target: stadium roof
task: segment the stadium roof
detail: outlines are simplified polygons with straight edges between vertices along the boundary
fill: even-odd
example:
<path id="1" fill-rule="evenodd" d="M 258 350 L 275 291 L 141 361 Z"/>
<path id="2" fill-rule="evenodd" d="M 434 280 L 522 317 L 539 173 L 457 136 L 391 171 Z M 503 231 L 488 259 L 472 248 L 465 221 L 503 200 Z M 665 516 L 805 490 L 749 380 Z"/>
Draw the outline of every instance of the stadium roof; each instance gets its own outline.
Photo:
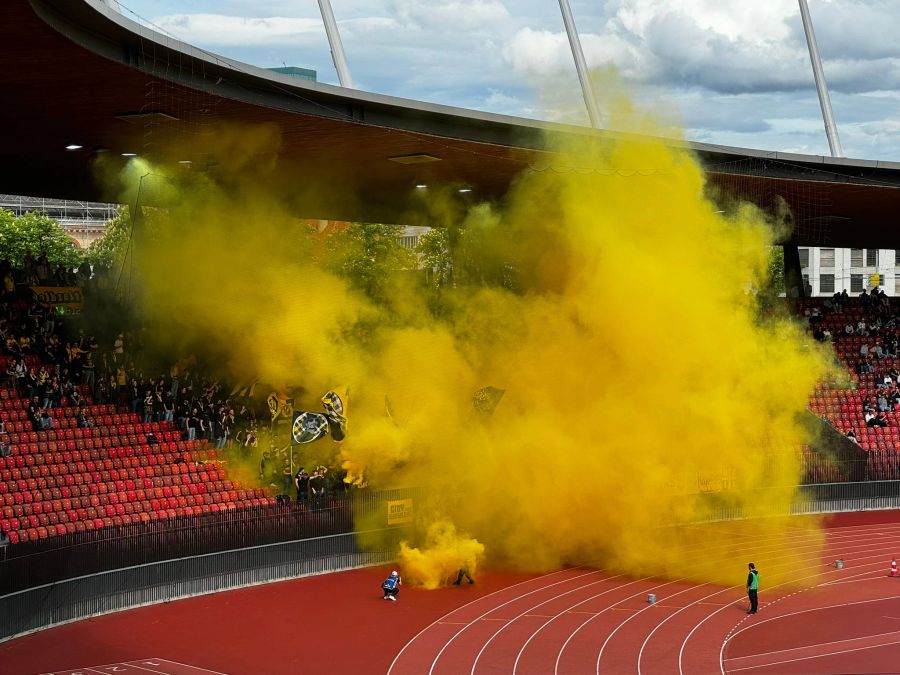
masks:
<path id="1" fill-rule="evenodd" d="M 94 179 L 92 163 L 100 153 L 122 162 L 121 153 L 151 154 L 165 143 L 189 141 L 214 123 L 274 124 L 282 131 L 281 161 L 292 182 L 284 190 L 339 184 L 335 200 L 318 188 L 315 211 L 302 216 L 335 219 L 362 219 L 406 223 L 425 223 L 415 184 L 472 188 L 474 198 L 498 198 L 522 170 L 571 169 L 557 165 L 562 160 L 545 151 L 547 135 L 593 135 L 602 132 L 401 99 L 301 80 L 217 56 L 141 26 L 94 0 L 8 0 L 0 4 L 0 86 L 6 94 L 0 120 L 5 130 L 0 175 L 0 192 L 85 200 L 114 200 Z M 900 208 L 900 163 L 830 158 L 691 143 L 709 173 L 712 185 L 771 209 L 780 196 L 790 205 L 795 218 L 794 240 L 799 244 L 900 248 L 900 231 L 891 225 Z"/>

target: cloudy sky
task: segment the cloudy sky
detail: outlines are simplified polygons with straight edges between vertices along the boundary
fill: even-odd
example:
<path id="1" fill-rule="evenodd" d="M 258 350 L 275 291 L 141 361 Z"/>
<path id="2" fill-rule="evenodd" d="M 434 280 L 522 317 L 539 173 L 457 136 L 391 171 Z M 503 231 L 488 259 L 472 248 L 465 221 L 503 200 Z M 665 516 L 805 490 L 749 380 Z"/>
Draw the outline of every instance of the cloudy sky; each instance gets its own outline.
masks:
<path id="1" fill-rule="evenodd" d="M 645 105 L 662 112 L 667 122 L 678 120 L 688 138 L 708 142 L 816 154 L 829 154 L 796 0 L 570 0 L 589 66 L 614 69 Z M 360 89 L 408 98 L 527 117 L 588 123 L 556 0 L 332 0 L 353 78 Z M 900 160 L 900 0 L 809 0 L 843 147 L 847 157 Z M 262 67 L 289 65 L 316 69 L 320 82 L 338 83 L 316 0 L 120 0 L 124 15 L 147 22 L 197 46 Z"/>

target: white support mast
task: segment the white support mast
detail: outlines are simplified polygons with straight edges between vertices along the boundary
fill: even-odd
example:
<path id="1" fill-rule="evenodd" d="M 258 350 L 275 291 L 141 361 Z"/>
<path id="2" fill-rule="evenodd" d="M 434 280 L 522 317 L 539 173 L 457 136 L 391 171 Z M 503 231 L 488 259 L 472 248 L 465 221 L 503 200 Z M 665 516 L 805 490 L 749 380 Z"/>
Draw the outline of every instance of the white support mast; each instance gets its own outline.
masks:
<path id="1" fill-rule="evenodd" d="M 331 5 L 330 0 L 318 0 L 333 60 L 338 75 L 340 86 L 348 88 L 354 88 L 347 61 L 336 22 Z"/>
<path id="2" fill-rule="evenodd" d="M 844 157 L 839 137 L 837 128 L 833 113 L 822 64 L 818 49 L 807 0 L 798 0 L 803 25 L 812 66 L 818 96 L 831 155 L 835 157 Z"/>
<path id="3" fill-rule="evenodd" d="M 580 82 L 585 102 L 592 128 L 600 128 L 600 115 L 590 80 L 585 58 L 575 24 L 574 19 L 568 0 L 559 0 L 560 7 L 568 38 L 573 55 L 577 74 Z"/>

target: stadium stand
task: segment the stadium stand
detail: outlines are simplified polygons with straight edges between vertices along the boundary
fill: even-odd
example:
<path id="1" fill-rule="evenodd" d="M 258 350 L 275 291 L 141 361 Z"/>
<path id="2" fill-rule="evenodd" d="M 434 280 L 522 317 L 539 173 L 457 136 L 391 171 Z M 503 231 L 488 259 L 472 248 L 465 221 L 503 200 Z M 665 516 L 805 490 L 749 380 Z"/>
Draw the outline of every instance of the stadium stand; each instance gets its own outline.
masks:
<path id="1" fill-rule="evenodd" d="M 96 426 L 81 429 L 76 425 L 75 408 L 67 405 L 53 410 L 58 428 L 33 432 L 26 417 L 28 401 L 6 387 L 0 390 L 0 415 L 9 436 L 11 455 L 0 459 L 0 497 L 3 505 L 0 529 L 15 543 L 113 526 L 229 510 L 275 502 L 261 489 L 247 489 L 237 482 L 229 480 L 224 468 L 215 463 L 217 453 L 204 441 L 184 441 L 172 422 L 141 422 L 137 413 L 119 412 L 113 404 L 88 405 L 85 410 L 96 422 Z M 159 441 L 151 445 L 146 440 L 151 433 Z"/>
<path id="2" fill-rule="evenodd" d="M 151 415 L 137 413 L 129 395 L 95 402 L 95 378 L 80 377 L 93 340 L 82 337 L 82 350 L 73 342 L 62 349 L 61 322 L 46 313 L 40 306 L 17 297 L 4 303 L 0 324 L 0 334 L 6 354 L 0 357 L 0 368 L 9 378 L 0 389 L 0 535 L 11 545 L 106 528 L 273 505 L 276 501 L 265 490 L 246 486 L 230 479 L 221 461 L 221 453 L 211 446 L 208 439 L 184 440 L 185 434 L 158 409 Z M 51 420 L 52 428 L 43 428 L 38 413 Z"/>
<path id="3" fill-rule="evenodd" d="M 842 433 L 853 436 L 853 440 L 866 451 L 866 480 L 886 480 L 900 478 L 900 383 L 897 378 L 900 361 L 897 352 L 898 320 L 894 304 L 881 293 L 857 297 L 811 298 L 801 301 L 800 308 L 817 340 L 832 342 L 838 360 L 847 370 L 847 383 L 821 383 L 810 399 L 810 409 Z M 881 413 L 885 426 L 876 426 L 865 417 Z M 878 396 L 883 396 L 883 409 L 878 411 Z M 883 356 L 875 356 L 877 346 Z"/>

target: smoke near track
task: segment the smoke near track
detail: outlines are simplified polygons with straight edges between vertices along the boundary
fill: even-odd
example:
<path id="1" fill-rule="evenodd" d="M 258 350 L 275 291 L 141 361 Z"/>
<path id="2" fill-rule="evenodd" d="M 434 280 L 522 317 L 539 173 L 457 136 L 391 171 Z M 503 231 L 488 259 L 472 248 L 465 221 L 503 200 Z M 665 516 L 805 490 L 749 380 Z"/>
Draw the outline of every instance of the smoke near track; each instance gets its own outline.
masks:
<path id="1" fill-rule="evenodd" d="M 428 495 L 399 557 L 407 579 L 433 588 L 464 565 L 474 572 L 480 562 L 545 571 L 566 564 L 600 565 L 635 574 L 675 574 L 710 581 L 730 580 L 745 567 L 747 552 L 702 555 L 707 530 L 679 525 L 713 518 L 723 504 L 762 520 L 716 526 L 731 537 L 768 535 L 772 558 L 787 556 L 798 533 L 784 517 L 800 479 L 797 452 L 805 433 L 798 419 L 816 382 L 828 371 L 829 358 L 787 319 L 760 316 L 756 290 L 764 287 L 774 224 L 752 207 L 737 205 L 724 214 L 705 195 L 704 175 L 695 158 L 683 148 L 643 138 L 548 140 L 548 165 L 524 172 L 501 202 L 460 206 L 449 191 L 431 196 L 432 225 L 443 228 L 448 267 L 439 276 L 381 269 L 376 297 L 340 272 L 341 237 L 317 232 L 295 216 L 317 214 L 314 205 L 287 204 L 274 195 L 278 134 L 265 129 L 218 131 L 215 169 L 186 175 L 160 166 L 132 166 L 124 181 L 150 171 L 163 186 L 154 197 L 167 213 L 154 236 L 135 249 L 137 303 L 160 345 L 205 344 L 218 355 L 223 374 L 303 390 L 295 405 L 319 408 L 318 397 L 338 384 L 349 388 L 353 413 L 345 442 L 315 452 L 336 454 L 352 481 L 375 488 L 416 485 Z M 472 394 L 490 385 L 504 392 L 492 415 L 475 411 Z M 335 182 L 318 187 L 334 199 Z M 653 131 L 652 121 L 641 119 L 640 131 Z M 815 527 L 801 536 L 816 541 Z"/>

